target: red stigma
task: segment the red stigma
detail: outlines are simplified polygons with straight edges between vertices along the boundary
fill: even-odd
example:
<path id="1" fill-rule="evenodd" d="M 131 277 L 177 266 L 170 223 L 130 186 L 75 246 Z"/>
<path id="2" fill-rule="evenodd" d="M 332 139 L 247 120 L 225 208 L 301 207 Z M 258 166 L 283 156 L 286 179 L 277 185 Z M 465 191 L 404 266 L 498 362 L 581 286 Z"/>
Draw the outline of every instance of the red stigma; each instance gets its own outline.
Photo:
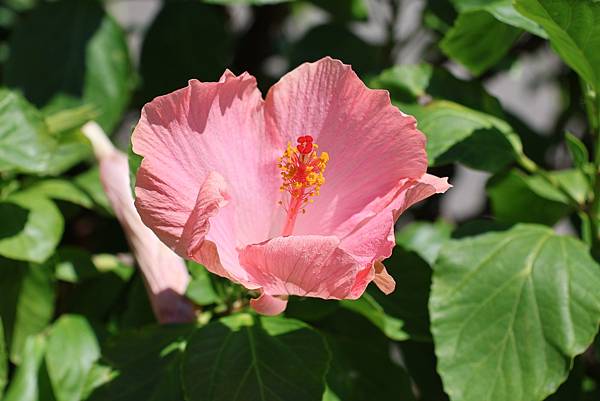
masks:
<path id="1" fill-rule="evenodd" d="M 313 140 L 312 136 L 308 135 L 304 136 L 302 136 L 298 137 L 297 142 L 298 142 L 297 149 L 301 154 L 305 155 L 311 153 L 313 149 Z"/>

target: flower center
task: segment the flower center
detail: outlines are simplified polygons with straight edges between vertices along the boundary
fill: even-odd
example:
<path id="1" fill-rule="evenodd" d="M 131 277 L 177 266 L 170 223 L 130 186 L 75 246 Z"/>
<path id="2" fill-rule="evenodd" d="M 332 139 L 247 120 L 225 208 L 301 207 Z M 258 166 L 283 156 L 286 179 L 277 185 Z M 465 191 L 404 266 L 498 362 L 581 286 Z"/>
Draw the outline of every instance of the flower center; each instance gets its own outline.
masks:
<path id="1" fill-rule="evenodd" d="M 291 143 L 289 143 L 281 158 L 278 159 L 278 166 L 281 170 L 282 184 L 279 191 L 289 193 L 289 200 L 287 196 L 279 203 L 283 206 L 287 213 L 287 219 L 282 234 L 284 236 L 288 236 L 292 233 L 298 213 L 305 213 L 305 206 L 314 201 L 313 197 L 319 195 L 320 188 L 325 181 L 323 173 L 326 167 L 329 157 L 328 152 L 317 153 L 318 146 L 313 141 L 313 137 L 308 135 L 298 137 L 296 147 L 292 147 Z"/>

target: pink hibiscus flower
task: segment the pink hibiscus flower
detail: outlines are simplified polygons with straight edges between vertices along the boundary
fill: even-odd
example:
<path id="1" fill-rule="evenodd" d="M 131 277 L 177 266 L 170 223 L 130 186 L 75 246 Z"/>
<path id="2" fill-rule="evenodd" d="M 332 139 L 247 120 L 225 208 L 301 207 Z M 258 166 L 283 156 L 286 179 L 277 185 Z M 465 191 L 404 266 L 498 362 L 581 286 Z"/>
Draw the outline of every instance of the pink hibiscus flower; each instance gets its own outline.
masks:
<path id="1" fill-rule="evenodd" d="M 448 180 L 426 174 L 425 136 L 416 129 L 416 120 L 391 105 L 388 91 L 368 89 L 349 66 L 329 57 L 314 63 L 305 63 L 286 75 L 270 89 L 264 101 L 253 77 L 247 73 L 237 76 L 227 70 L 218 82 L 203 83 L 192 79 L 187 87 L 157 98 L 145 106 L 132 138 L 134 152 L 144 157 L 136 181 L 136 206 L 144 223 L 178 254 L 202 264 L 210 271 L 261 293 L 251 304 L 259 313 L 276 315 L 285 309 L 288 295 L 338 299 L 355 299 L 361 296 L 369 282 L 373 281 L 386 293 L 393 291 L 394 283 L 381 262 L 391 255 L 394 244 L 394 223 L 402 212 L 412 204 L 449 188 Z"/>

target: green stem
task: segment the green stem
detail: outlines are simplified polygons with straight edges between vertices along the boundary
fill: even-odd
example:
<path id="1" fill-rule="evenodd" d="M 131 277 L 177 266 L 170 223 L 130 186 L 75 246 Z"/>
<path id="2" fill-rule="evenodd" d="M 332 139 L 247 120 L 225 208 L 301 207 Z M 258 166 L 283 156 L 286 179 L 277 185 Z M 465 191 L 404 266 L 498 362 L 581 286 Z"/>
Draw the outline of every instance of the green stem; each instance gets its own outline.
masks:
<path id="1" fill-rule="evenodd" d="M 593 141 L 593 196 L 586 211 L 589 219 L 592 236 L 591 240 L 592 252 L 595 255 L 600 254 L 600 229 L 598 219 L 600 208 L 600 103 L 600 98 L 594 89 L 582 81 L 582 89 L 584 96 L 589 125 Z"/>

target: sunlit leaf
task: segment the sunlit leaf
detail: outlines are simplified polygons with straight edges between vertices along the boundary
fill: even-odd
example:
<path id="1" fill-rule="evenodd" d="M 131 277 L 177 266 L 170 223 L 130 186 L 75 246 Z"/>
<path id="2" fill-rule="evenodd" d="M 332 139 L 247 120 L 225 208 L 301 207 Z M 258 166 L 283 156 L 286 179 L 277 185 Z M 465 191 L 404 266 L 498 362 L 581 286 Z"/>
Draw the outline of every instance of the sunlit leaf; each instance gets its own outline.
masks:
<path id="1" fill-rule="evenodd" d="M 507 231 L 447 242 L 443 247 L 434 268 L 431 300 L 429 304 L 439 370 L 444 382 L 444 386 L 453 401 L 540 401 L 555 391 L 568 375 L 574 356 L 583 352 L 593 340 L 600 322 L 600 268 L 592 259 L 585 245 L 574 238 L 558 236 L 549 228 L 533 225 L 519 225 Z"/>

